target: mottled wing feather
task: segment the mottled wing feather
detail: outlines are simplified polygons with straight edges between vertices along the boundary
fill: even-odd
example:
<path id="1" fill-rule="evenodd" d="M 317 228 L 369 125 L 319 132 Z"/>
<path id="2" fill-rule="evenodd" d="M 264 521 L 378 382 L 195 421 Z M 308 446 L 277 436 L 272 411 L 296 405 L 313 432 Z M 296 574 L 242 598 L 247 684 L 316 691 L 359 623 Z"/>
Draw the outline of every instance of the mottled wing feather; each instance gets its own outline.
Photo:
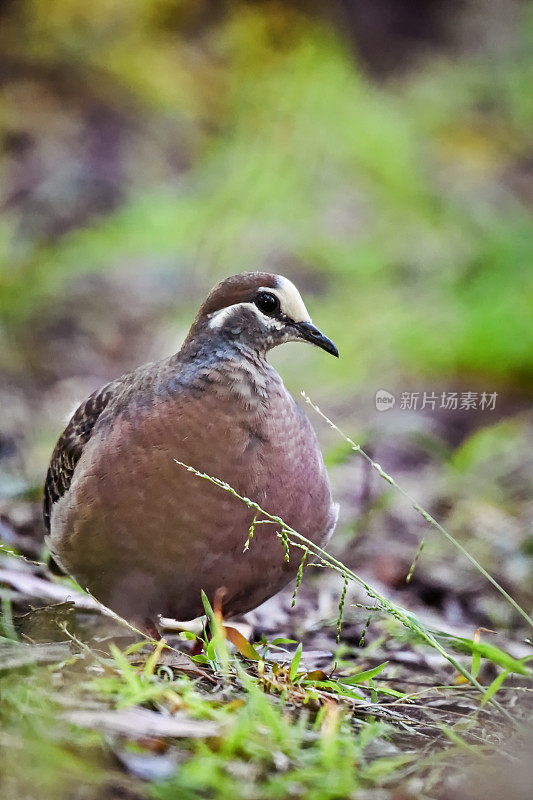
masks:
<path id="1" fill-rule="evenodd" d="M 76 465 L 99 417 L 106 407 L 113 396 L 114 383 L 109 383 L 94 392 L 75 412 L 57 443 L 52 456 L 45 483 L 43 513 L 46 530 L 50 532 L 50 524 L 53 505 L 69 490 Z"/>

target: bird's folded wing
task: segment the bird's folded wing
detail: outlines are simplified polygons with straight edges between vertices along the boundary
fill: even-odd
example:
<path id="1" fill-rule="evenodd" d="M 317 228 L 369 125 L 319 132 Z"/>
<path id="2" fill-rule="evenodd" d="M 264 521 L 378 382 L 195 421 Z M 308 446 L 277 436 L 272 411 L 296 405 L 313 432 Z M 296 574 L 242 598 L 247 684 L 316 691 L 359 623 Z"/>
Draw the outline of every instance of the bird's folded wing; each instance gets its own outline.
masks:
<path id="1" fill-rule="evenodd" d="M 101 414 L 109 403 L 114 394 L 115 382 L 107 384 L 94 392 L 88 399 L 81 404 L 72 417 L 58 441 L 53 453 L 45 482 L 43 512 L 46 529 L 50 532 L 50 524 L 53 505 L 69 490 L 76 465 L 80 459 L 84 446 L 90 438 L 96 423 Z"/>

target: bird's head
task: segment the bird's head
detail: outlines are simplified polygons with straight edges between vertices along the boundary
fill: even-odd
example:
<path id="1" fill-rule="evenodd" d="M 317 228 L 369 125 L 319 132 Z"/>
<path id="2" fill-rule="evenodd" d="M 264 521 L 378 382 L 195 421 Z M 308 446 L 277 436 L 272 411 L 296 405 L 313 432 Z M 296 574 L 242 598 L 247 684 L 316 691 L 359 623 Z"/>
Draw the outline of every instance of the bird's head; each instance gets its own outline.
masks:
<path id="1" fill-rule="evenodd" d="M 190 331 L 184 346 L 190 346 L 198 339 L 221 339 L 233 342 L 263 353 L 284 342 L 301 341 L 310 343 L 338 357 L 338 350 L 334 343 L 313 324 L 299 292 L 293 283 L 283 276 L 261 272 L 249 272 L 227 278 L 214 287 L 201 307 Z"/>

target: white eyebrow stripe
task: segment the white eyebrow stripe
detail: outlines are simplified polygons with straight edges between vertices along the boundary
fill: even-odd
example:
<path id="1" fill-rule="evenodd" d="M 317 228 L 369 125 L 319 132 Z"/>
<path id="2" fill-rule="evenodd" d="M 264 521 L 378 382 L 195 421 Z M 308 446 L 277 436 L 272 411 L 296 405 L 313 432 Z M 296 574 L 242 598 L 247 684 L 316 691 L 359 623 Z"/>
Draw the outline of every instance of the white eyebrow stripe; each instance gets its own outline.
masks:
<path id="1" fill-rule="evenodd" d="M 279 299 L 282 312 L 288 317 L 295 322 L 311 322 L 310 316 L 298 290 L 294 284 L 288 279 L 278 274 L 277 279 L 277 287 L 273 289 L 265 287 L 265 291 L 273 292 Z"/>
<path id="2" fill-rule="evenodd" d="M 224 324 L 226 320 L 235 310 L 235 306 L 231 305 L 221 309 L 209 315 L 210 319 L 209 320 L 208 327 L 217 329 L 221 328 Z"/>
<path id="3" fill-rule="evenodd" d="M 253 312 L 263 325 L 268 327 L 281 329 L 285 324 L 262 313 L 253 303 L 245 302 L 228 306 L 210 315 L 208 326 L 214 329 L 222 328 L 225 323 L 238 309 L 243 308 L 249 309 Z"/>

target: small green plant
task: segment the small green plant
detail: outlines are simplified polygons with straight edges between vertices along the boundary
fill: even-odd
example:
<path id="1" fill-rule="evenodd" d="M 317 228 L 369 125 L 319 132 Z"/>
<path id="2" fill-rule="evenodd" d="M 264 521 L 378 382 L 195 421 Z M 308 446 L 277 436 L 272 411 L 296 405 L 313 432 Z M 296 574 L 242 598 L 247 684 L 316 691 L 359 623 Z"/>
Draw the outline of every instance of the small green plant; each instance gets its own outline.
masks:
<path id="1" fill-rule="evenodd" d="M 372 741 L 385 733 L 385 726 L 374 723 L 363 724 L 358 732 L 351 727 L 347 718 L 333 702 L 325 705 L 313 724 L 308 710 L 303 709 L 289 713 L 284 705 L 275 702 L 258 687 L 253 679 L 240 671 L 240 676 L 246 695 L 245 703 L 233 713 L 223 740 L 214 748 L 200 742 L 194 744 L 192 757 L 183 764 L 172 779 L 151 788 L 150 795 L 158 800 L 170 800 L 178 795 L 188 800 L 195 800 L 199 795 L 227 800 L 255 798 L 266 800 L 295 795 L 318 800 L 337 800 L 350 797 L 364 781 L 360 780 L 358 766 L 365 763 L 365 750 Z"/>

